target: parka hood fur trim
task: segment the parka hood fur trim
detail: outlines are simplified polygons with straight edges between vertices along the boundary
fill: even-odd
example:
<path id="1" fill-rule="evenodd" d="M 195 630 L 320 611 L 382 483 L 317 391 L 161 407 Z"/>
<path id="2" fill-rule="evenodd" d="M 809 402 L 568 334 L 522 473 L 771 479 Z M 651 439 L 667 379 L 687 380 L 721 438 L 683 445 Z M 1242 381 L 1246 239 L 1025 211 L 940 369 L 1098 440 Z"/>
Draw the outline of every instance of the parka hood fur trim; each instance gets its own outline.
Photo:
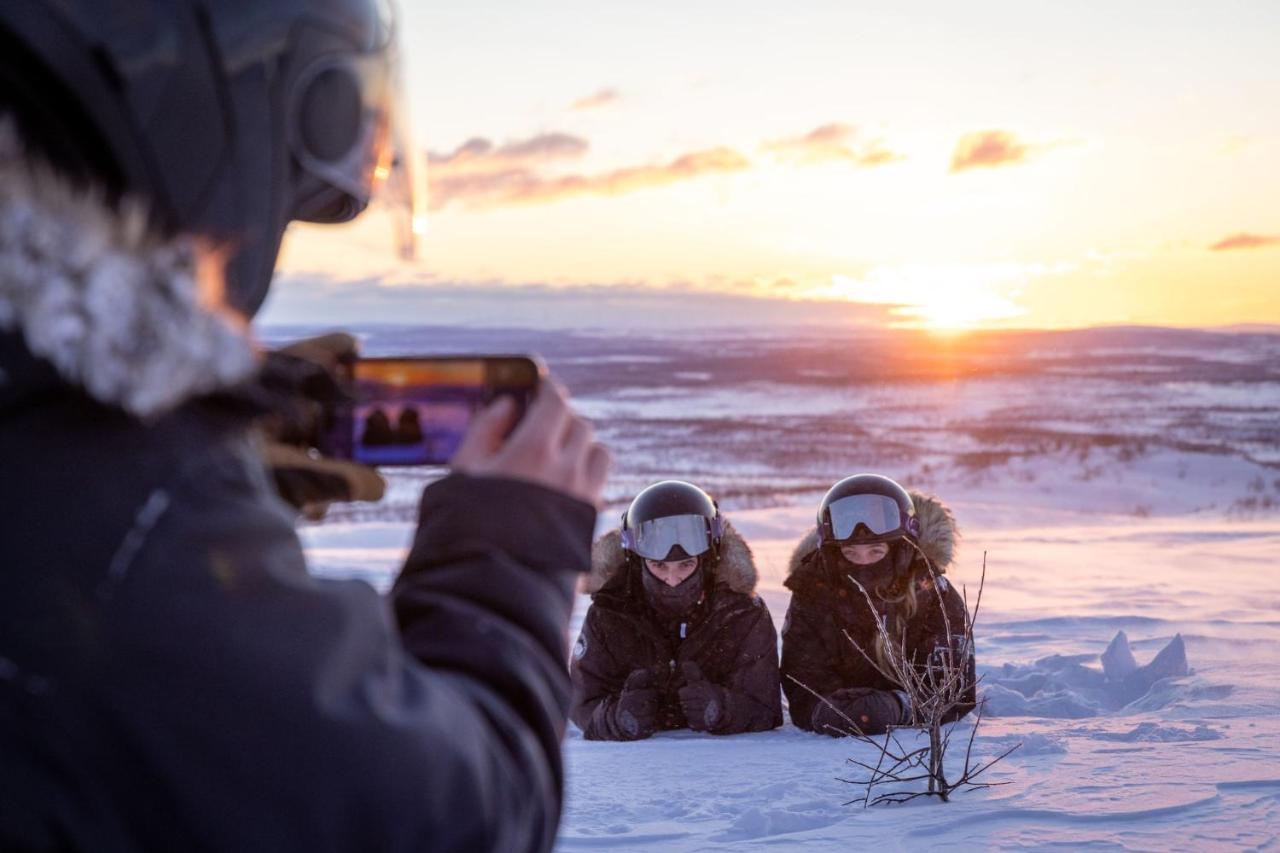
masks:
<path id="1" fill-rule="evenodd" d="M 939 574 L 943 574 L 952 563 L 959 534 L 957 523 L 951 510 L 936 497 L 909 490 L 920 525 L 919 544 L 922 552 Z M 818 547 L 816 529 L 811 529 L 798 543 L 789 561 L 787 575 L 793 575 L 804 559 Z"/>
<path id="2" fill-rule="evenodd" d="M 26 157 L 11 121 L 0 115 L 0 330 L 19 333 L 30 353 L 51 363 L 64 381 L 83 388 L 92 398 L 141 418 L 159 415 L 186 401 L 242 382 L 258 367 L 246 323 L 202 299 L 196 272 L 196 255 L 189 240 L 160 241 L 151 232 L 143 206 L 125 201 L 114 210 L 92 191 L 76 188 L 48 169 L 31 163 Z"/>
<path id="3" fill-rule="evenodd" d="M 751 550 L 739 533 L 725 520 L 720 549 L 720 559 L 713 569 L 713 581 L 725 583 L 733 591 L 746 594 L 753 594 L 757 583 L 758 573 Z M 584 591 L 589 594 L 595 594 L 620 572 L 626 564 L 626 555 L 621 546 L 620 531 L 614 530 L 596 540 L 592 547 L 592 567 L 584 586 Z"/>

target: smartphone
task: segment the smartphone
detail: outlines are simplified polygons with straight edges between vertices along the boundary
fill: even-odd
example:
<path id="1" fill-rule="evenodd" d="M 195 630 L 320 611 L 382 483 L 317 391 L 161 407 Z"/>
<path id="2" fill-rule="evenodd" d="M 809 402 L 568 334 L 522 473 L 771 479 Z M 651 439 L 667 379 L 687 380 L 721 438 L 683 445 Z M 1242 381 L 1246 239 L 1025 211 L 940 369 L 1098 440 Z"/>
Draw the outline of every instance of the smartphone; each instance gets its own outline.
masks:
<path id="1" fill-rule="evenodd" d="M 422 466 L 447 464 L 457 450 L 476 412 L 505 394 L 515 400 L 521 418 L 546 371 L 541 359 L 524 355 L 489 355 L 481 356 L 434 356 L 358 359 L 340 369 L 339 380 L 349 398 L 338 407 L 321 450 L 322 454 L 375 466 Z"/>

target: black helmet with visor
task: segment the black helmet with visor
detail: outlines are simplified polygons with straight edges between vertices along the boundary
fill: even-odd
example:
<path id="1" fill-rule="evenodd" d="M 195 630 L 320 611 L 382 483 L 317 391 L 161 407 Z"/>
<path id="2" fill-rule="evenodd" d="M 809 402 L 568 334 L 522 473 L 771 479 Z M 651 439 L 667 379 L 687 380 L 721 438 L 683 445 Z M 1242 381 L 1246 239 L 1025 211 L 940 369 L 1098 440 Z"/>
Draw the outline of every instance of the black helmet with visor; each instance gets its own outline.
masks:
<path id="1" fill-rule="evenodd" d="M 623 549 L 641 558 L 658 561 L 680 560 L 689 557 L 718 556 L 723 530 L 723 521 L 714 500 L 700 488 L 684 481 L 668 480 L 648 486 L 636 496 L 622 517 L 621 544 Z"/>
<path id="2" fill-rule="evenodd" d="M 913 501 L 907 491 L 893 479 L 875 474 L 858 474 L 839 481 L 826 493 L 819 507 L 817 521 L 819 544 L 828 545 L 849 542 L 870 544 L 905 539 L 917 543 L 919 536 L 919 525 Z"/>
<path id="3" fill-rule="evenodd" d="M 406 255 L 404 221 L 421 228 L 421 177 L 410 174 L 416 161 L 399 101 L 393 20 L 387 0 L 14 0 L 0 2 L 0 112 L 17 120 L 22 137 L 62 173 L 103 189 L 111 200 L 132 196 L 145 202 L 160 233 L 194 235 L 222 248 L 226 261 L 226 303 L 252 317 L 266 296 L 284 230 L 290 221 L 339 222 L 354 218 L 375 198 L 393 212 Z"/>

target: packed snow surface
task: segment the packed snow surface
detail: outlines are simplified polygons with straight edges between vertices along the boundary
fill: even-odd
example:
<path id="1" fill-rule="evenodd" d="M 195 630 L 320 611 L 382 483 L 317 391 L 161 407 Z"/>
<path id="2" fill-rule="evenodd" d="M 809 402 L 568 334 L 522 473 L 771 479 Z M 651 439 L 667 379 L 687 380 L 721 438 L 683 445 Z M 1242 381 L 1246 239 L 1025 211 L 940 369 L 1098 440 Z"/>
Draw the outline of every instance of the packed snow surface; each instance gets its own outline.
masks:
<path id="1" fill-rule="evenodd" d="M 820 491 L 843 474 L 875 469 L 942 496 L 956 511 L 964 539 L 950 578 L 974 600 L 986 554 L 986 583 L 977 625 L 978 660 L 987 712 L 973 744 L 976 761 L 1019 747 L 982 777 L 999 786 L 959 794 L 948 804 L 929 800 L 867 809 L 845 804 L 862 794 L 849 758 L 874 759 L 872 747 L 783 727 L 776 731 L 719 738 L 678 731 L 635 743 L 587 742 L 571 727 L 565 744 L 568 784 L 559 850 L 849 850 L 868 843 L 892 849 L 1026 847 L 1191 850 L 1276 847 L 1280 833 L 1280 395 L 1280 338 L 1118 331 L 1028 337 L 995 369 L 967 369 L 954 375 L 864 380 L 791 354 L 790 379 L 778 374 L 779 342 L 726 339 L 698 358 L 677 351 L 680 343 L 627 344 L 646 359 L 621 359 L 616 340 L 582 337 L 564 345 L 570 386 L 614 449 L 618 466 L 599 528 L 611 526 L 630 492 L 658 476 L 682 476 L 717 487 L 725 511 L 752 545 L 761 571 L 760 592 L 780 629 L 790 595 L 782 585 L 791 548 L 810 524 Z M 390 500 L 377 509 L 336 508 L 328 522 L 301 531 L 315 572 L 388 585 L 406 551 L 415 496 L 436 471 L 394 471 Z M 958 765 L 973 719 L 958 722 L 952 759 Z M 570 634 L 575 636 L 589 600 L 581 595 Z M 394 351 L 390 335 L 370 341 Z"/>

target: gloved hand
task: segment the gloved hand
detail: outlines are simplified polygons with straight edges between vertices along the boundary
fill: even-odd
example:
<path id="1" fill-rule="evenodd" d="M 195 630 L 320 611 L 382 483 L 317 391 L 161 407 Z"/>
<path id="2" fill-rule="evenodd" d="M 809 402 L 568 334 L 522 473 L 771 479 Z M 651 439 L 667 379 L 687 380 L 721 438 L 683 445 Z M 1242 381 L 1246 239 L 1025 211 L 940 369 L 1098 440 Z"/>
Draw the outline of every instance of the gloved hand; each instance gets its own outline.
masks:
<path id="1" fill-rule="evenodd" d="M 267 441 L 263 451 L 264 460 L 274 480 L 277 491 L 282 498 L 310 520 L 322 518 L 330 503 L 336 501 L 378 501 L 385 494 L 385 481 L 375 469 L 353 462 L 322 457 L 311 453 L 299 447 Z"/>
<path id="2" fill-rule="evenodd" d="M 837 737 L 852 733 L 871 735 L 883 734 L 889 726 L 904 725 L 909 722 L 909 710 L 897 692 L 867 688 L 844 688 L 829 695 L 815 706 L 811 722 L 814 731 Z"/>
<path id="3" fill-rule="evenodd" d="M 656 687 L 654 671 L 647 669 L 637 669 L 629 675 L 617 700 L 614 712 L 616 726 L 626 738 L 635 740 L 650 737 L 657 729 L 660 704 L 660 694 Z"/>
<path id="4" fill-rule="evenodd" d="M 357 356 L 356 340 L 346 333 L 332 333 L 300 341 L 268 354 L 258 381 L 270 413 L 261 421 L 265 439 L 264 458 L 282 498 L 310 518 L 320 518 L 332 501 L 380 501 L 385 491 L 385 482 L 375 469 L 350 461 L 322 458 L 312 450 L 319 442 L 320 436 L 331 426 L 335 406 L 344 396 L 337 375 L 352 364 Z"/>
<path id="5" fill-rule="evenodd" d="M 681 665 L 686 684 L 678 690 L 679 699 L 689 728 L 695 731 L 711 731 L 719 724 L 725 712 L 725 690 L 707 680 L 697 663 L 688 660 Z"/>

